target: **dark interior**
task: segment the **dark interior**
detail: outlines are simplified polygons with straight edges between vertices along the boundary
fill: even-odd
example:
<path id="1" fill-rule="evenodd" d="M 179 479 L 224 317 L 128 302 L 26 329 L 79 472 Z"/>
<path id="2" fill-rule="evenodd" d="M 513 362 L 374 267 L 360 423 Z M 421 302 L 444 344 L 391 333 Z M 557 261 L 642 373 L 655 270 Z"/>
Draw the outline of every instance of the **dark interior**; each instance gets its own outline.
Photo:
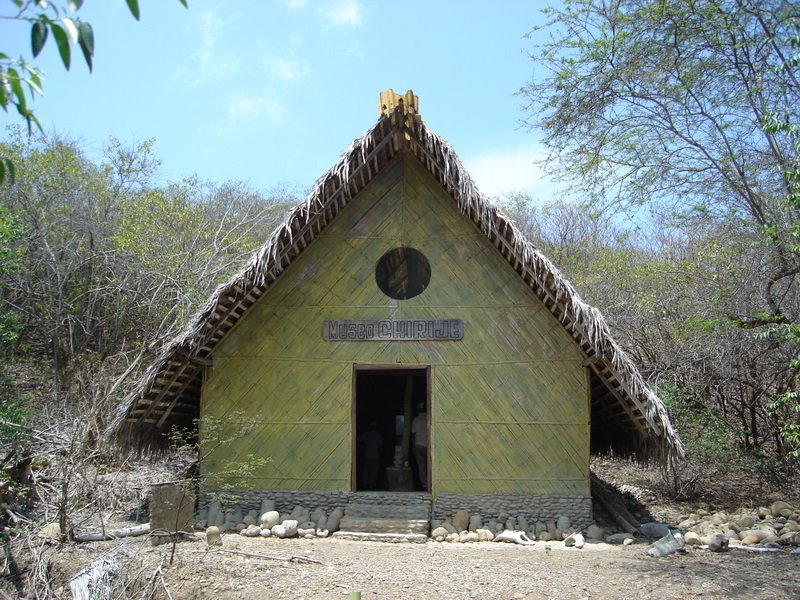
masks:
<path id="1" fill-rule="evenodd" d="M 415 458 L 412 436 L 407 450 L 403 455 L 403 437 L 405 428 L 411 429 L 411 422 L 406 425 L 405 415 L 410 403 L 411 421 L 419 414 L 427 411 L 427 369 L 358 369 L 356 373 L 356 395 L 355 402 L 356 424 L 355 430 L 356 448 L 355 489 L 361 491 L 428 491 L 427 477 L 422 482 Z M 380 448 L 378 464 L 368 461 L 366 455 L 368 445 Z M 401 468 L 395 468 L 396 447 L 400 448 L 397 458 L 401 460 Z"/>

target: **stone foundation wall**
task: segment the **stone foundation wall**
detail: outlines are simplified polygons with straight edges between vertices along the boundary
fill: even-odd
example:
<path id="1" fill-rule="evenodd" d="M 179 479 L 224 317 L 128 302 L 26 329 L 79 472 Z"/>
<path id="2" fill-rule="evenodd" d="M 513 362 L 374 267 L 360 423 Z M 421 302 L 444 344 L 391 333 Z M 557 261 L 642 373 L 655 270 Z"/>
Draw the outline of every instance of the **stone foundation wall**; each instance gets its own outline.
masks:
<path id="1" fill-rule="evenodd" d="M 503 516 L 524 517 L 529 523 L 555 521 L 560 516 L 568 516 L 574 528 L 583 529 L 592 524 L 592 504 L 590 495 L 570 495 L 566 496 L 521 494 L 459 494 L 441 493 L 433 499 L 432 518 L 439 520 L 450 517 L 458 510 L 465 510 L 472 514 L 480 514 L 484 520 L 499 519 Z M 225 495 L 239 497 L 235 504 L 244 511 L 259 510 L 263 497 L 274 500 L 276 511 L 289 514 L 297 504 L 310 509 L 319 507 L 329 512 L 338 507 L 345 508 L 349 503 L 385 505 L 419 504 L 430 500 L 430 494 L 399 492 L 373 492 L 288 490 L 226 490 Z M 208 504 L 209 490 L 202 490 L 200 496 L 200 507 Z"/>
<path id="2" fill-rule="evenodd" d="M 555 521 L 561 515 L 569 518 L 573 528 L 584 529 L 592 523 L 592 504 L 590 495 L 572 495 L 566 496 L 519 494 L 453 494 L 443 493 L 437 495 L 434 501 L 432 518 L 438 520 L 450 517 L 458 510 L 464 509 L 471 514 L 480 514 L 484 521 L 492 519 L 503 520 L 502 515 L 515 517 L 524 516 L 529 523 Z"/>
<path id="3" fill-rule="evenodd" d="M 394 505 L 417 504 L 424 500 L 430 502 L 430 495 L 421 493 L 397 492 L 362 492 L 340 491 L 288 490 L 225 490 L 224 495 L 228 497 L 236 497 L 234 504 L 246 512 L 250 510 L 259 510 L 263 497 L 274 501 L 276 511 L 290 513 L 295 506 L 300 505 L 310 509 L 319 507 L 329 512 L 338 507 L 344 508 L 350 503 L 382 505 Z M 215 495 L 213 490 L 200 490 L 200 507 L 206 506 Z"/>

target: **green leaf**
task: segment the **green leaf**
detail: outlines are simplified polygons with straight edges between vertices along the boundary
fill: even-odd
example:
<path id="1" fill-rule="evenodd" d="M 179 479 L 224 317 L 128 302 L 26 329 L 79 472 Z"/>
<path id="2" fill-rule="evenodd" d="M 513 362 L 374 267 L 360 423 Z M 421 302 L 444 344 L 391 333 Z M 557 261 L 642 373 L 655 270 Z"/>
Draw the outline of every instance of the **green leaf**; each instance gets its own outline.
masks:
<path id="1" fill-rule="evenodd" d="M 0 183 L 7 181 L 11 186 L 15 181 L 15 168 L 13 163 L 10 158 L 4 157 L 0 157 Z"/>
<path id="2" fill-rule="evenodd" d="M 32 93 L 35 94 L 44 95 L 43 89 L 41 85 L 41 79 L 39 73 L 35 70 L 29 70 L 29 77 L 26 81 Z"/>
<path id="3" fill-rule="evenodd" d="M 92 70 L 92 61 L 94 50 L 94 39 L 93 30 L 91 26 L 88 22 L 78 21 L 79 45 L 91 73 Z"/>
<path id="4" fill-rule="evenodd" d="M 51 29 L 58 47 L 59 53 L 66 70 L 70 70 L 70 45 L 68 36 L 66 32 L 62 27 L 55 23 L 51 23 Z"/>
<path id="5" fill-rule="evenodd" d="M 31 31 L 31 44 L 33 57 L 36 58 L 41 52 L 47 40 L 49 31 L 45 22 L 38 20 L 33 25 Z"/>
<path id="6" fill-rule="evenodd" d="M 188 0 L 179 0 L 182 5 L 186 8 L 188 9 Z"/>
<path id="7" fill-rule="evenodd" d="M 68 4 L 69 10 L 70 10 L 74 12 L 80 10 L 83 4 L 83 0 L 69 0 Z"/>
<path id="8" fill-rule="evenodd" d="M 138 2 L 138 0 L 126 0 L 129 10 L 136 20 L 140 20 L 140 12 Z"/>
<path id="9" fill-rule="evenodd" d="M 19 75 L 15 68 L 7 68 L 8 78 L 8 83 L 16 99 L 15 103 L 19 112 L 24 116 L 27 112 L 25 95 L 21 84 Z"/>
<path id="10" fill-rule="evenodd" d="M 6 92 L 6 77 L 0 77 L 0 105 L 7 113 L 8 98 Z"/>

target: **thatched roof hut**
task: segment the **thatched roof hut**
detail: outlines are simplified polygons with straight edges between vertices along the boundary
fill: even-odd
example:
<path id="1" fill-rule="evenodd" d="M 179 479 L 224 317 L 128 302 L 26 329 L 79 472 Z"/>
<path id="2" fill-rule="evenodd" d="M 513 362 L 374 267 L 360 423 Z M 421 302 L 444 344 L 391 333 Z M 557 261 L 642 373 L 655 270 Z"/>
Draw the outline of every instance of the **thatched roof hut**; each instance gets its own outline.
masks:
<path id="1" fill-rule="evenodd" d="M 644 381 L 637 367 L 612 336 L 600 312 L 583 301 L 575 289 L 541 251 L 523 237 L 513 221 L 477 189 L 455 152 L 444 139 L 428 129 L 416 113 L 416 97 L 407 94 L 404 99 L 395 95 L 382 97 L 385 108 L 377 122 L 349 145 L 336 163 L 317 181 L 304 201 L 295 207 L 243 269 L 216 290 L 185 331 L 167 344 L 119 408 L 113 426 L 114 433 L 139 445 L 152 441 L 173 426 L 188 426 L 199 416 L 204 372 L 213 362 L 215 348 L 279 281 L 289 266 L 302 258 L 307 249 L 368 186 L 401 157 L 416 164 L 429 174 L 460 213 L 466 216 L 567 333 L 583 356 L 582 366 L 588 373 L 591 447 L 593 451 L 612 450 L 615 454 L 662 460 L 682 455 L 682 449 L 662 402 Z"/>

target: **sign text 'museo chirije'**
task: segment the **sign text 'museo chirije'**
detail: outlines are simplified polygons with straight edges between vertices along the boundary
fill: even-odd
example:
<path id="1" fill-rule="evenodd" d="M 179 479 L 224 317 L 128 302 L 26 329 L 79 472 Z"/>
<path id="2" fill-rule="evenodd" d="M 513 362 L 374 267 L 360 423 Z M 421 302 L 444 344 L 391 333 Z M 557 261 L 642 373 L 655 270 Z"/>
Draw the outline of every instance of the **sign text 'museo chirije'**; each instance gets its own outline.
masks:
<path id="1" fill-rule="evenodd" d="M 393 341 L 412 340 L 416 341 L 435 340 L 462 340 L 464 328 L 462 319 L 377 319 L 375 320 L 326 320 L 323 325 L 323 339 L 327 341 Z"/>

